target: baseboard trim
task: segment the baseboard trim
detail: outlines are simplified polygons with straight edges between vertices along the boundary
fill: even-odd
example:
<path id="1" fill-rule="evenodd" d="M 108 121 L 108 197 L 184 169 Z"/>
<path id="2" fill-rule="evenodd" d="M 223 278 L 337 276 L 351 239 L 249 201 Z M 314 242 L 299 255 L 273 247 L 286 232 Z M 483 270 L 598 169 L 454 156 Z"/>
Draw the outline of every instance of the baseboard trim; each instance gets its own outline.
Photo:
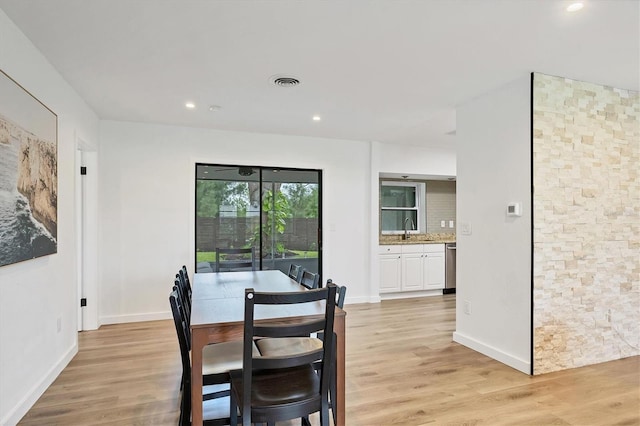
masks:
<path id="1" fill-rule="evenodd" d="M 380 301 L 379 297 L 377 296 L 361 296 L 351 297 L 347 296 L 345 300 L 345 305 L 353 304 L 372 303 L 379 303 Z"/>
<path id="2" fill-rule="evenodd" d="M 530 374 L 530 362 L 504 352 L 496 348 L 481 342 L 468 336 L 462 334 L 457 331 L 453 333 L 453 341 L 454 341 L 507 365 L 528 375 Z"/>
<path id="3" fill-rule="evenodd" d="M 4 418 L 0 420 L 0 424 L 5 426 L 16 425 L 33 406 L 60 374 L 78 352 L 78 345 L 76 340 L 75 344 L 66 352 L 56 364 L 51 367 L 47 373 L 43 376 L 42 380 L 34 385 L 31 389 L 19 402 L 14 408 L 10 410 Z"/>
<path id="4" fill-rule="evenodd" d="M 378 295 L 375 296 L 371 296 L 368 301 L 368 303 L 380 303 L 382 299 L 380 299 L 382 298 Z M 352 303 L 356 303 L 358 302 L 354 302 Z"/>
<path id="5" fill-rule="evenodd" d="M 433 290 L 411 291 L 405 292 L 383 293 L 379 296 L 381 300 L 391 300 L 412 298 L 440 296 L 444 295 L 441 289 L 438 290 Z"/>
<path id="6" fill-rule="evenodd" d="M 123 315 L 105 316 L 100 317 L 100 325 L 115 324 L 137 322 L 152 321 L 170 319 L 173 317 L 170 311 L 165 311 L 163 312 L 157 312 L 138 314 Z"/>

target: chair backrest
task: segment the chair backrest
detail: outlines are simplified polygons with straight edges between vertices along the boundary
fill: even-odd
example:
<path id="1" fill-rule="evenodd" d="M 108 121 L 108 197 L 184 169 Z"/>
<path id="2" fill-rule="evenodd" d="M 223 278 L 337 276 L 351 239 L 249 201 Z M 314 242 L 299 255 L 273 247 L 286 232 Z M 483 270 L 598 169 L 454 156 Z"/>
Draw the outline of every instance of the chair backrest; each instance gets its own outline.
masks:
<path id="1" fill-rule="evenodd" d="M 319 287 L 319 282 L 320 276 L 305 269 L 304 268 L 302 272 L 299 276 L 298 282 L 309 289 L 315 289 Z"/>
<path id="2" fill-rule="evenodd" d="M 242 413 L 251 413 L 251 385 L 254 370 L 276 370 L 317 363 L 321 366 L 320 387 L 318 397 L 327 399 L 330 384 L 332 371 L 331 364 L 334 351 L 335 339 L 325 339 L 322 347 L 305 352 L 293 353 L 287 356 L 276 356 L 272 357 L 261 355 L 254 357 L 253 348 L 253 343 L 256 338 L 265 337 L 277 338 L 282 337 L 296 337 L 313 333 L 324 333 L 328 335 L 333 335 L 336 289 L 335 284 L 331 284 L 325 288 L 285 293 L 268 293 L 256 292 L 251 288 L 245 290 L 244 334 L 242 379 L 243 385 L 243 401 L 237 401 L 243 406 Z M 300 322 L 293 323 L 271 322 L 254 322 L 254 311 L 256 305 L 286 305 L 318 302 L 325 301 L 325 313 L 323 317 L 316 317 Z"/>
<path id="3" fill-rule="evenodd" d="M 244 270 L 250 267 L 254 272 L 256 269 L 255 254 L 255 250 L 254 246 L 249 248 L 216 248 L 216 272 L 220 272 L 224 270 L 230 271 L 237 270 Z M 221 255 L 226 255 L 227 258 L 223 260 Z"/>
<path id="4" fill-rule="evenodd" d="M 189 327 L 185 319 L 181 298 L 179 294 L 178 290 L 175 286 L 173 290 L 170 294 L 169 300 L 180 349 L 183 371 L 183 386 L 188 387 L 190 382 L 191 371 L 190 360 L 190 332 Z"/>
<path id="5" fill-rule="evenodd" d="M 192 289 L 186 266 L 184 264 L 180 270 L 179 269 L 179 274 L 185 285 L 188 291 L 189 300 L 191 297 Z"/>
<path id="6" fill-rule="evenodd" d="M 290 264 L 288 272 L 288 276 L 292 279 L 298 282 L 299 282 L 299 276 L 300 276 L 303 269 L 301 265 L 293 264 L 294 263 Z"/>
<path id="7" fill-rule="evenodd" d="M 180 309 L 184 317 L 184 320 L 189 328 L 191 325 L 191 304 L 187 300 L 187 296 L 178 276 L 176 274 L 176 278 L 173 285 L 173 289 L 178 292 L 178 296 L 180 304 Z M 188 330 L 191 332 L 191 329 Z"/>
<path id="8" fill-rule="evenodd" d="M 191 301 L 191 293 L 188 288 L 185 282 L 180 273 L 177 273 L 174 282 L 174 286 L 178 288 L 179 293 L 185 306 L 187 317 L 190 321 Z"/>
<path id="9" fill-rule="evenodd" d="M 342 309 L 344 307 L 344 303 L 346 295 L 346 286 L 342 286 L 336 285 L 337 286 L 336 295 L 336 306 L 337 306 Z M 332 283 L 333 283 L 332 279 L 327 279 L 327 286 Z"/>

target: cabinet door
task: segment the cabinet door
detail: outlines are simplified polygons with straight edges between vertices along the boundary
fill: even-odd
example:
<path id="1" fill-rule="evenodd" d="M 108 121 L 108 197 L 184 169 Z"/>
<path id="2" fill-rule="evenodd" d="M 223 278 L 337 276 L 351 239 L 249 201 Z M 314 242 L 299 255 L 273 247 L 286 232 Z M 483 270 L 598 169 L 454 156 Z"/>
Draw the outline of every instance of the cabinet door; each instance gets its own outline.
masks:
<path id="1" fill-rule="evenodd" d="M 424 271 L 425 277 L 424 284 L 425 284 L 424 288 L 429 290 L 434 289 L 444 289 L 445 283 L 445 274 L 444 253 L 437 252 L 439 253 L 426 253 L 424 260 Z"/>
<path id="2" fill-rule="evenodd" d="M 379 276 L 380 280 L 380 287 L 379 289 L 380 293 L 396 292 L 401 290 L 401 283 L 400 279 L 401 275 L 401 254 L 385 254 L 379 256 L 379 264 L 380 272 Z"/>
<path id="3" fill-rule="evenodd" d="M 402 255 L 402 291 L 410 291 L 421 290 L 424 288 L 423 283 L 423 253 L 409 253 Z"/>

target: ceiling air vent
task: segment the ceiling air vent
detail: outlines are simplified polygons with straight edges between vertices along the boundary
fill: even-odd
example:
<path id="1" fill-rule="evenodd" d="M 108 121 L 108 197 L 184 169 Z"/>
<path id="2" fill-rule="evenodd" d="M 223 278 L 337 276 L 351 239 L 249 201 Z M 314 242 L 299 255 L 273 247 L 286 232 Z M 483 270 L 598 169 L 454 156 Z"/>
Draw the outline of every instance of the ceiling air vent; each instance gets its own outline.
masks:
<path id="1" fill-rule="evenodd" d="M 292 87 L 296 86 L 300 84 L 300 80 L 292 76 L 276 75 L 277 76 L 273 76 L 269 79 L 277 86 L 282 87 Z"/>

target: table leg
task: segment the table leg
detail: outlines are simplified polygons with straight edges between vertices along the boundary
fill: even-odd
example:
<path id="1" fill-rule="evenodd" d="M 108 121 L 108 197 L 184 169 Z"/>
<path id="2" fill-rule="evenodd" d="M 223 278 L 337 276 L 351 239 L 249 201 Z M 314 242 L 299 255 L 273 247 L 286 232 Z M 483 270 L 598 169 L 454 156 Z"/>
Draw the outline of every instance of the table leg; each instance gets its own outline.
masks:
<path id="1" fill-rule="evenodd" d="M 337 426 L 345 426 L 345 400 L 346 402 L 345 393 L 345 315 L 339 315 L 341 316 L 336 316 L 334 326 L 337 339 L 337 360 L 336 365 L 337 381 L 336 385 L 337 399 Z"/>
<path id="2" fill-rule="evenodd" d="M 203 419 L 203 402 L 202 397 L 203 393 L 202 388 L 202 351 L 207 342 L 207 334 L 206 330 L 196 329 L 192 329 L 191 362 L 192 360 L 191 377 L 191 406 L 192 424 L 193 426 L 202 425 Z"/>

